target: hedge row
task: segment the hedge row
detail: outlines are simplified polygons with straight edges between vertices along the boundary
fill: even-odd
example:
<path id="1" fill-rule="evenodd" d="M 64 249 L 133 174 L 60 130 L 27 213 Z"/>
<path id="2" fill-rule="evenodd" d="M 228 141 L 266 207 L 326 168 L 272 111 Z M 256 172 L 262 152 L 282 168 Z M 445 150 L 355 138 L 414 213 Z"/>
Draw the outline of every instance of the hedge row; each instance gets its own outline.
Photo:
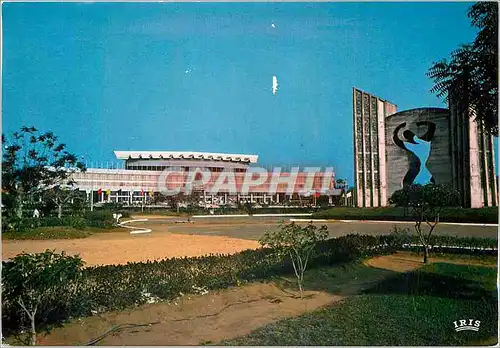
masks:
<path id="1" fill-rule="evenodd" d="M 52 296 L 43 305 L 53 309 L 50 317 L 37 317 L 38 325 L 43 325 L 59 323 L 70 317 L 93 315 L 91 313 L 113 310 L 117 310 L 151 301 L 176 299 L 181 293 L 190 294 L 201 291 L 221 289 L 252 281 L 267 279 L 274 276 L 292 274 L 293 269 L 288 259 L 280 256 L 266 248 L 250 250 L 231 255 L 212 255 L 200 257 L 166 259 L 161 261 L 133 263 L 122 265 L 113 265 L 84 268 L 82 278 L 76 283 L 68 284 L 54 291 Z M 307 268 L 330 265 L 352 261 L 368 256 L 389 253 L 402 248 L 410 240 L 403 234 L 382 236 L 350 235 L 328 240 L 318 244 Z M 15 301 L 4 297 L 2 303 L 2 321 L 4 331 L 16 331 L 27 322 Z M 497 242 L 493 239 L 441 237 L 434 240 L 435 243 L 467 247 L 495 247 Z M 10 263 L 4 264 L 3 276 L 9 272 Z M 8 283 L 3 282 L 3 287 L 9 287 Z M 68 300 L 68 294 L 73 294 Z"/>
<path id="2" fill-rule="evenodd" d="M 393 221 L 413 221 L 413 218 L 405 208 L 401 207 L 358 208 L 348 207 L 337 207 L 313 213 L 313 218 L 318 219 L 334 219 L 357 220 L 370 220 Z M 498 223 L 498 207 L 485 207 L 483 208 L 444 208 L 440 216 L 440 221 L 445 222 L 459 222 L 482 223 Z"/>
<path id="3" fill-rule="evenodd" d="M 491 238 L 467 237 L 458 237 L 443 235 L 432 235 L 428 241 L 431 251 L 438 253 L 456 253 L 489 254 L 496 254 L 498 249 L 498 243 L 497 239 Z M 410 234 L 408 229 L 400 229 L 396 227 L 390 236 L 392 243 L 405 250 L 414 250 L 418 251 L 422 250 L 422 244 L 418 236 L 414 234 Z"/>
<path id="4" fill-rule="evenodd" d="M 321 211 L 327 209 L 323 207 L 288 207 L 284 206 L 282 207 L 264 207 L 258 208 L 252 207 L 251 210 L 252 214 L 279 214 L 302 213 L 312 213 Z M 178 212 L 187 214 L 198 215 L 207 214 L 211 211 L 213 211 L 215 215 L 225 215 L 248 214 L 248 211 L 243 208 L 222 207 L 212 209 L 208 208 L 194 207 L 180 207 Z M 131 207 L 124 206 L 119 209 L 131 212 L 154 214 L 177 214 L 177 210 L 175 207 L 171 208 L 165 207 L 143 207 L 145 208 L 130 206 Z"/>
<path id="5" fill-rule="evenodd" d="M 51 216 L 37 218 L 27 217 L 13 221 L 11 228 L 4 228 L 3 231 L 11 229 L 16 232 L 20 232 L 42 227 L 50 227 L 65 226 L 77 229 L 83 229 L 86 227 L 110 228 L 114 226 L 113 212 L 108 210 L 96 210 L 94 211 L 85 213 L 81 216 L 64 216 L 60 218 Z M 122 217 L 130 217 L 129 213 L 125 211 L 119 211 L 122 215 Z"/>

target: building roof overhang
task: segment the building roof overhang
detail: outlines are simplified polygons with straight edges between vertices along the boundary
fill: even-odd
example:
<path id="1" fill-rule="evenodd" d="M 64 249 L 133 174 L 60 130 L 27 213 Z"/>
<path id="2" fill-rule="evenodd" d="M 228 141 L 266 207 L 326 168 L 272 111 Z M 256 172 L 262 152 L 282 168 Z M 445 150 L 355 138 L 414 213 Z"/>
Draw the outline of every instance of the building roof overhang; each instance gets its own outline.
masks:
<path id="1" fill-rule="evenodd" d="M 175 151 L 113 151 L 117 159 L 125 160 L 132 159 L 181 159 L 225 161 L 249 163 L 256 163 L 259 155 L 235 154 L 214 153 L 181 151 L 183 152 Z"/>

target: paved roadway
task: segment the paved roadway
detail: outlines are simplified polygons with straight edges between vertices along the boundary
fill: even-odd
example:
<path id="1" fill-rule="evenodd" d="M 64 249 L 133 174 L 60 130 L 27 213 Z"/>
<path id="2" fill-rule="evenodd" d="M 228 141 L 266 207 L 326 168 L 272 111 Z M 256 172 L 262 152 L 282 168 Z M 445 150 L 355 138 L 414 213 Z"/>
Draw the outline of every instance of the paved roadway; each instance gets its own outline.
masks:
<path id="1" fill-rule="evenodd" d="M 176 221 L 186 221 L 186 218 L 164 219 L 158 218 L 154 219 L 150 219 L 146 222 L 135 225 L 137 226 L 151 228 L 153 233 L 167 231 L 172 233 L 185 234 L 194 234 L 228 236 L 236 238 L 256 240 L 267 230 L 276 228 L 281 220 L 289 221 L 290 217 L 239 217 L 235 218 L 193 218 L 194 223 L 176 223 Z M 390 234 L 393 227 L 398 225 L 398 228 L 409 228 L 412 232 L 414 224 L 410 222 L 396 222 L 352 221 L 343 222 L 341 221 L 334 221 L 322 222 L 314 222 L 318 225 L 327 225 L 331 237 L 335 237 L 352 233 L 373 235 Z M 463 237 L 468 236 L 497 238 L 498 232 L 498 226 L 462 225 L 440 223 L 435 231 L 436 234 L 458 236 Z"/>

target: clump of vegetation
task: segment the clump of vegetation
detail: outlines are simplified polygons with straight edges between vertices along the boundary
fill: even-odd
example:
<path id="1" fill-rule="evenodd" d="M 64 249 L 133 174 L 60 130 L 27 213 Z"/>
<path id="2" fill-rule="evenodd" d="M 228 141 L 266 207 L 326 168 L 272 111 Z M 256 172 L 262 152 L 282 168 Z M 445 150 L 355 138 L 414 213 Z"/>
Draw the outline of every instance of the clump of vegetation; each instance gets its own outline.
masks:
<path id="1" fill-rule="evenodd" d="M 2 239 L 7 240 L 37 240 L 60 239 L 73 239 L 84 238 L 89 237 L 92 233 L 87 230 L 76 229 L 72 227 L 62 226 L 54 226 L 50 227 L 39 227 L 35 229 L 31 229 L 21 232 L 2 232 Z"/>
<path id="2" fill-rule="evenodd" d="M 85 165 L 78 160 L 77 156 L 67 151 L 65 144 L 58 142 L 58 137 L 51 132 L 40 133 L 35 127 L 28 127 L 24 126 L 18 132 L 14 132 L 10 137 L 2 135 L 3 156 L 2 161 L 2 202 L 6 210 L 6 217 L 15 217 L 19 219 L 23 217 L 23 207 L 27 204 L 32 203 L 43 197 L 54 202 L 58 206 L 59 218 L 62 213 L 62 204 L 70 199 L 75 192 L 72 188 L 74 183 L 71 178 L 72 171 L 85 171 Z"/>
<path id="3" fill-rule="evenodd" d="M 30 345 L 36 345 L 37 331 L 36 324 L 38 320 L 45 321 L 58 312 L 67 312 L 72 307 L 77 287 L 75 283 L 81 278 L 83 262 L 79 256 L 65 256 L 64 252 L 60 254 L 48 250 L 42 253 L 34 254 L 23 253 L 15 257 L 3 266 L 2 279 L 2 294 L 3 300 L 24 314 L 21 318 L 28 317 L 30 328 Z"/>
<path id="4" fill-rule="evenodd" d="M 386 207 L 361 208 L 355 207 L 336 207 L 313 213 L 313 219 L 332 219 L 355 220 L 369 220 L 392 221 L 413 221 L 413 218 L 406 207 L 391 206 Z M 498 223 L 498 216 L 499 212 L 498 207 L 468 208 L 456 207 L 443 207 L 440 214 L 440 221 L 443 222 Z"/>
<path id="5" fill-rule="evenodd" d="M 319 229 L 311 223 L 304 227 L 302 227 L 293 222 L 289 224 L 281 224 L 278 230 L 274 231 L 266 231 L 259 241 L 262 246 L 270 247 L 275 252 L 284 255 L 288 255 L 291 261 L 298 285 L 301 297 L 303 293 L 303 285 L 304 273 L 306 269 L 310 258 L 318 242 L 324 241 L 328 236 L 328 230 L 326 226 L 321 226 Z"/>
<path id="6" fill-rule="evenodd" d="M 89 211 L 85 193 L 75 188 L 74 173 L 87 170 L 76 154 L 68 152 L 65 144 L 59 142 L 58 137 L 51 132 L 41 132 L 34 127 L 23 126 L 20 130 L 8 135 L 2 135 L 2 145 L 4 150 L 2 156 L 2 232 L 20 233 L 32 231 L 42 227 L 64 226 L 79 229 L 90 227 L 108 228 L 114 225 L 112 213 L 121 213 L 123 217 L 129 217 L 128 212 L 116 210 L 122 207 L 117 205 L 94 211 Z"/>
<path id="7" fill-rule="evenodd" d="M 410 185 L 393 193 L 390 199 L 391 204 L 408 208 L 411 215 L 415 223 L 414 228 L 424 249 L 424 263 L 428 263 L 429 251 L 429 245 L 431 237 L 440 220 L 440 213 L 444 207 L 458 206 L 460 202 L 460 195 L 457 190 L 447 185 L 439 184 L 429 184 L 425 185 Z M 429 230 L 423 231 L 422 227 L 425 222 Z"/>
<path id="8" fill-rule="evenodd" d="M 429 70 L 428 75 L 435 82 L 431 91 L 443 99 L 456 109 L 459 114 L 465 114 L 474 118 L 493 134 L 498 135 L 498 2 L 477 2 L 469 8 L 468 15 L 471 21 L 471 25 L 479 29 L 474 42 L 461 46 L 452 52 L 449 60 L 444 59 L 433 64 Z"/>

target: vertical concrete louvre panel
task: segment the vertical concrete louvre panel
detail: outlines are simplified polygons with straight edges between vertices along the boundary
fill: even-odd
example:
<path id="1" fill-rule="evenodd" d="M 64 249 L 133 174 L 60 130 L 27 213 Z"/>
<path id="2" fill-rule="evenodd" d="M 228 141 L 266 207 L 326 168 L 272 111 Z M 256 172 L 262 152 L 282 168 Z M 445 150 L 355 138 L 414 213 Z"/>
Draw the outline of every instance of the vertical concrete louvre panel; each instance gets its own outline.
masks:
<path id="1" fill-rule="evenodd" d="M 452 183 L 455 188 L 459 188 L 458 167 L 458 163 L 457 159 L 458 157 L 457 134 L 457 124 L 452 107 L 450 107 L 451 115 L 449 123 L 450 135 L 450 152 L 452 167 Z"/>
<path id="2" fill-rule="evenodd" d="M 484 128 L 480 122 L 475 122 L 478 130 L 479 136 L 478 138 L 479 142 L 479 151 L 478 155 L 480 159 L 480 167 L 481 189 L 483 196 L 483 205 L 487 206 L 491 205 L 489 188 L 488 185 L 489 179 L 487 161 L 486 141 L 485 137 Z"/>
<path id="3" fill-rule="evenodd" d="M 353 87 L 352 94 L 352 102 L 353 124 L 353 132 L 354 154 L 354 174 L 355 200 L 355 204 L 357 207 L 360 201 L 359 168 L 358 154 L 359 152 L 358 141 L 358 128 L 357 124 L 358 122 L 356 106 L 356 95 L 357 91 Z"/>
<path id="4" fill-rule="evenodd" d="M 384 104 L 381 100 L 377 100 L 377 116 L 378 138 L 378 154 L 379 164 L 378 168 L 379 174 L 379 200 L 380 206 L 387 206 L 387 194 L 386 163 L 385 140 L 385 116 L 386 116 Z"/>
<path id="5" fill-rule="evenodd" d="M 369 95 L 363 92 L 362 101 L 363 127 L 363 141 L 364 149 L 363 153 L 364 173 L 363 171 L 364 179 L 364 197 L 365 207 L 371 207 L 371 187 L 372 183 L 371 170 L 371 150 L 369 118 Z"/>
<path id="6" fill-rule="evenodd" d="M 376 207 L 380 206 L 379 199 L 380 182 L 379 177 L 379 165 L 378 144 L 378 140 L 379 136 L 378 131 L 377 106 L 377 98 L 374 97 L 370 97 L 370 113 L 372 150 L 371 154 L 372 162 L 372 180 L 373 184 L 372 197 L 372 206 Z"/>
<path id="7" fill-rule="evenodd" d="M 484 126 L 481 122 L 475 122 L 477 127 L 479 146 L 478 156 L 480 159 L 481 168 L 480 172 L 482 200 L 483 206 L 497 206 L 497 193 L 495 176 L 494 151 L 492 141 L 492 135 L 487 132 Z"/>
<path id="8" fill-rule="evenodd" d="M 355 158 L 355 171 L 357 207 L 375 207 L 387 205 L 387 194 L 386 190 L 387 184 L 387 166 L 385 141 L 385 117 L 396 112 L 396 106 L 377 97 L 354 88 L 353 91 L 353 111 Z"/>
<path id="9" fill-rule="evenodd" d="M 364 153 L 363 122 L 362 111 L 362 94 L 360 90 L 353 89 L 353 113 L 354 119 L 353 121 L 355 129 L 354 131 L 355 151 L 355 174 L 356 188 L 357 206 L 362 208 L 365 204 L 364 199 L 364 186 L 365 188 L 364 179 L 364 163 L 363 159 Z"/>
<path id="10" fill-rule="evenodd" d="M 456 158 L 457 176 L 457 183 L 456 188 L 461 192 L 461 202 L 464 207 L 470 207 L 471 202 L 470 199 L 471 186 L 467 184 L 470 183 L 470 159 L 468 155 L 469 153 L 469 124 L 468 115 L 465 113 L 460 113 L 455 105 L 451 104 L 452 119 L 456 121 L 456 126 L 452 128 L 456 131 L 457 154 Z"/>
<path id="11" fill-rule="evenodd" d="M 481 122 L 476 122 L 472 109 L 464 112 L 458 112 L 458 108 L 452 103 L 450 103 L 450 108 L 452 115 L 451 122 L 452 146 L 455 142 L 453 140 L 457 139 L 457 151 L 452 151 L 452 158 L 457 172 L 453 174 L 455 187 L 461 192 L 463 206 L 476 208 L 486 206 L 496 206 L 498 203 L 498 194 L 496 186 L 496 182 L 494 158 L 494 151 L 492 141 L 492 136 L 487 132 Z"/>
<path id="12" fill-rule="evenodd" d="M 495 165 L 494 158 L 495 154 L 493 144 L 493 136 L 489 133 L 487 139 L 488 143 L 488 147 L 489 151 L 488 158 L 490 177 L 489 184 L 491 188 L 491 205 L 493 206 L 497 206 L 498 202 L 498 194 L 496 178 L 495 171 Z"/>
<path id="13" fill-rule="evenodd" d="M 469 129 L 468 116 L 462 113 L 460 119 L 461 124 L 460 125 L 459 136 L 461 149 L 460 156 L 460 161 L 461 169 L 460 167 L 461 179 L 461 188 L 463 193 L 464 201 L 464 205 L 470 208 L 470 195 L 471 189 L 470 185 L 466 184 L 470 182 L 470 159 L 468 155 L 469 151 Z"/>
<path id="14" fill-rule="evenodd" d="M 479 155 L 479 151 L 480 141 L 479 143 L 480 136 L 477 125 L 472 118 L 467 117 L 468 125 L 468 136 L 469 140 L 468 147 L 468 156 L 469 166 L 468 171 L 470 179 L 470 207 L 475 208 L 482 207 L 484 202 L 483 197 L 481 183 L 481 160 Z"/>

